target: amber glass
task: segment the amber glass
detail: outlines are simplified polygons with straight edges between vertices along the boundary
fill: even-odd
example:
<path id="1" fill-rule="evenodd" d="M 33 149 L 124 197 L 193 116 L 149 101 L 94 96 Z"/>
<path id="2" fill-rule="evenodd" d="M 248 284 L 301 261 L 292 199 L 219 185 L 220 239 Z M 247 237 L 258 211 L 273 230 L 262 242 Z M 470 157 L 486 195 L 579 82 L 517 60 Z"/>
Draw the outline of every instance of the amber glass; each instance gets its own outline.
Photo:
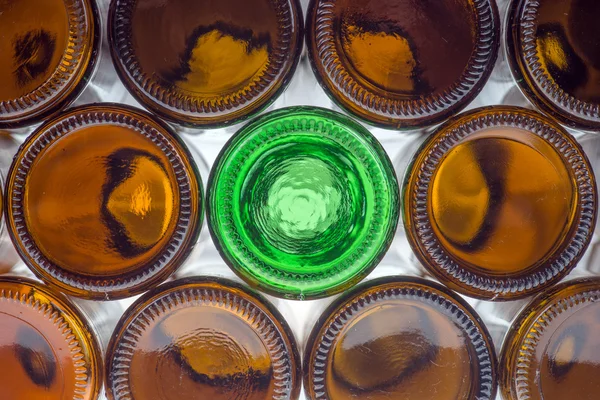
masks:
<path id="1" fill-rule="evenodd" d="M 300 358 L 293 335 L 280 313 L 266 301 L 239 285 L 223 279 L 207 278 L 190 278 L 166 284 L 145 295 L 130 307 L 119 323 L 109 345 L 107 360 L 107 392 L 109 400 L 168 400 L 191 399 L 229 400 L 298 399 L 300 387 Z"/>
<path id="2" fill-rule="evenodd" d="M 0 398 L 14 400 L 67 400 L 71 399 L 90 400 L 98 398 L 102 384 L 103 373 L 101 351 L 90 327 L 82 315 L 70 301 L 60 294 L 43 285 L 26 278 L 0 277 L 0 361 Z"/>
<path id="3" fill-rule="evenodd" d="M 406 177 L 404 188 L 404 219 L 406 232 L 413 249 L 425 267 L 448 286 L 464 294 L 485 299 L 513 299 L 532 294 L 557 282 L 574 268 L 590 242 L 597 217 L 597 189 L 592 169 L 586 156 L 577 142 L 554 121 L 536 112 L 514 107 L 489 107 L 472 111 L 456 117 L 438 129 L 418 152 Z"/>
<path id="4" fill-rule="evenodd" d="M 500 26 L 496 2 L 492 0 L 311 0 L 307 18 L 307 43 L 312 66 L 320 83 L 333 100 L 348 111 L 370 123 L 384 127 L 411 128 L 426 126 L 443 121 L 467 105 L 483 88 L 493 68 L 498 52 L 500 37 Z"/>
<path id="5" fill-rule="evenodd" d="M 89 80 L 95 66 L 99 44 L 100 30 L 95 0 L 0 0 L 0 128 L 8 128 L 37 123 L 50 115 L 55 114 L 75 100 Z"/>
<path id="6" fill-rule="evenodd" d="M 12 240 L 26 263 L 39 277 L 72 295 L 96 299 L 109 299 L 129 296 L 148 289 L 165 279 L 181 264 L 196 242 L 202 223 L 202 184 L 195 165 L 185 145 L 169 128 L 144 112 L 128 107 L 109 104 L 99 104 L 72 109 L 45 123 L 28 138 L 17 155 L 8 176 L 6 218 Z"/>
<path id="7" fill-rule="evenodd" d="M 491 340 L 485 327 L 473 309 L 459 297 L 440 285 L 420 279 L 397 277 L 377 279 L 361 285 L 334 302 L 318 321 L 309 338 L 304 357 L 304 386 L 309 399 L 347 400 L 351 399 L 454 400 L 488 400 L 496 398 L 496 362 Z"/>
<path id="8" fill-rule="evenodd" d="M 507 30 L 507 47 L 511 68 L 517 82 L 530 101 L 565 124 L 575 128 L 596 130 L 600 128 L 600 51 L 598 15 L 600 15 L 600 2 L 593 0 L 513 0 L 509 11 Z"/>
<path id="9" fill-rule="evenodd" d="M 598 333 L 600 326 L 600 278 L 584 278 L 562 284 L 539 296 L 524 309 L 514 323 L 505 340 L 502 352 L 501 391 L 505 400 L 561 400 L 568 399 L 591 400 L 597 399 L 600 392 L 600 337 Z"/>
<path id="10" fill-rule="evenodd" d="M 214 127 L 228 125 L 257 113 L 268 106 L 285 89 L 297 66 L 303 41 L 303 26 L 299 0 L 228 0 L 208 1 L 186 0 L 155 1 L 151 0 L 112 0 L 109 15 L 109 40 L 116 69 L 125 85 L 136 99 L 147 108 L 164 118 L 180 124 L 203 127 Z"/>

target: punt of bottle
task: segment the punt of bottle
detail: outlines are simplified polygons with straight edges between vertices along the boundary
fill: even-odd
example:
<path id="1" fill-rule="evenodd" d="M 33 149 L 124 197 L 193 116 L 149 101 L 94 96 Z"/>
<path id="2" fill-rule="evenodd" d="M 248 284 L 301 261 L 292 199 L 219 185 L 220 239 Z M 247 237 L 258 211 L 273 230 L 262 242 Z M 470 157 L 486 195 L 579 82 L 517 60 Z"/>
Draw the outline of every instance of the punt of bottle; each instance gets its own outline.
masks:
<path id="1" fill-rule="evenodd" d="M 502 352 L 501 391 L 505 400 L 556 400 L 573 399 L 592 400 L 598 397 L 598 377 L 600 373 L 600 339 L 597 333 L 600 326 L 600 278 L 585 278 L 564 283 L 537 297 L 522 311 L 505 339 Z"/>
<path id="2" fill-rule="evenodd" d="M 299 0 L 230 0 L 208 1 L 184 0 L 159 1 L 143 0 L 112 0 L 109 15 L 109 37 L 114 63 L 123 82 L 140 103 L 165 119 L 185 125 L 212 127 L 227 125 L 256 113 L 268 106 L 286 87 L 296 68 L 303 42 L 303 24 Z"/>
<path id="3" fill-rule="evenodd" d="M 163 285 L 145 295 L 130 307 L 119 323 L 109 346 L 107 360 L 107 393 L 110 400 L 238 399 L 298 399 L 300 388 L 300 356 L 293 336 L 283 317 L 272 305 L 243 287 L 227 280 L 211 278 L 190 278 Z"/>
<path id="4" fill-rule="evenodd" d="M 34 124 L 59 111 L 73 101 L 84 88 L 94 69 L 97 56 L 100 34 L 100 29 L 95 0 L 20 0 L 0 2 L 0 128 L 8 128 Z"/>
<path id="5" fill-rule="evenodd" d="M 441 0 L 431 1 L 393 0 L 311 0 L 307 19 L 307 43 L 312 66 L 320 83 L 336 103 L 367 122 L 385 127 L 408 128 L 422 127 L 441 122 L 467 105 L 480 92 L 491 73 L 497 57 L 500 39 L 500 24 L 496 2 L 489 0 Z"/>
<path id="6" fill-rule="evenodd" d="M 309 399 L 345 400 L 351 398 L 421 400 L 493 400 L 497 391 L 495 354 L 487 330 L 473 309 L 458 296 L 438 284 L 424 280 L 404 277 L 378 279 L 360 286 L 336 301 L 321 317 L 310 335 L 304 357 L 304 386 Z"/>
<path id="7" fill-rule="evenodd" d="M 529 100 L 541 109 L 557 118 L 564 124 L 581 129 L 600 129 L 600 45 L 596 39 L 600 34 L 600 26 L 597 18 L 600 12 L 600 2 L 584 0 L 514 0 L 511 4 L 508 17 L 507 46 L 510 64 L 517 82 Z"/>
<path id="8" fill-rule="evenodd" d="M 223 257 L 236 273 L 250 283 L 273 295 L 296 299 L 323 297 L 344 290 L 359 281 L 374 268 L 389 247 L 396 229 L 399 213 L 399 189 L 393 168 L 384 150 L 372 135 L 359 124 L 338 113 L 314 107 L 294 107 L 280 110 L 264 115 L 239 131 L 223 149 L 211 173 L 208 186 L 207 207 L 209 226 L 215 242 Z"/>
<path id="9" fill-rule="evenodd" d="M 0 277 L 0 375 L 1 399 L 29 399 L 62 400 L 69 399 L 94 400 L 98 398 L 103 380 L 102 356 L 100 348 L 87 322 L 73 304 L 60 294 L 43 285 L 24 278 L 8 277 Z"/>
<path id="10" fill-rule="evenodd" d="M 12 240 L 23 259 L 36 275 L 71 295 L 96 299 L 119 298 L 139 293 L 166 279 L 182 262 L 195 244 L 202 224 L 202 184 L 194 163 L 185 145 L 169 128 L 144 112 L 128 107 L 109 104 L 98 104 L 72 109 L 46 122 L 28 138 L 15 158 L 7 180 L 7 195 L 6 220 Z"/>
<path id="11" fill-rule="evenodd" d="M 574 268 L 590 242 L 597 215 L 597 191 L 593 172 L 587 158 L 573 137 L 552 120 L 532 111 L 513 107 L 488 107 L 459 115 L 440 128 L 424 145 L 415 158 L 405 181 L 403 210 L 407 235 L 417 256 L 428 270 L 450 287 L 471 296 L 487 299 L 510 299 L 526 296 L 554 284 Z"/>

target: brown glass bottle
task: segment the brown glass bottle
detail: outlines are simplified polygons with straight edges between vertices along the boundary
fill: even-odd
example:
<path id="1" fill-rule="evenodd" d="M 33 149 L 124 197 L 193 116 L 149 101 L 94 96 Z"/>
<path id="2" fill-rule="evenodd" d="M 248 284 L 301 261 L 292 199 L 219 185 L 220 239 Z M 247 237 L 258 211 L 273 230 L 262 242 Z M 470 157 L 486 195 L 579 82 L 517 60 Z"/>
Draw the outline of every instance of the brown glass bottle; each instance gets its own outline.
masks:
<path id="1" fill-rule="evenodd" d="M 600 12 L 600 2 L 585 0 L 513 0 L 509 9 L 507 29 L 507 49 L 511 68 L 517 82 L 524 93 L 533 104 L 558 119 L 564 124 L 574 128 L 594 130 L 600 129 L 600 44 L 596 39 L 600 33 L 600 26 L 597 18 Z"/>
<path id="2" fill-rule="evenodd" d="M 551 119 L 533 111 L 514 107 L 486 107 L 457 116 L 438 129 L 423 146 L 415 157 L 404 184 L 404 221 L 408 239 L 418 258 L 429 271 L 448 286 L 466 295 L 491 300 L 508 300 L 532 294 L 558 282 L 574 268 L 590 242 L 597 217 L 597 190 L 593 172 L 587 157 L 575 139 Z"/>
<path id="3" fill-rule="evenodd" d="M 296 344 L 287 324 L 277 310 L 263 299 L 237 284 L 223 279 L 203 278 L 189 278 L 163 285 L 145 295 L 130 307 L 119 323 L 109 346 L 107 360 L 107 392 L 109 400 L 149 400 L 204 399 L 222 400 L 237 399 L 257 400 L 262 399 L 298 399 L 300 388 L 300 359 Z"/>
<path id="4" fill-rule="evenodd" d="M 500 42 L 500 24 L 496 2 L 488 0 L 311 0 L 307 18 L 307 44 L 313 69 L 321 85 L 337 104 L 369 123 L 390 128 L 415 128 L 436 124 L 455 114 L 471 102 L 484 86 L 494 66 Z"/>
<path id="5" fill-rule="evenodd" d="M 501 387 L 504 400 L 556 400 L 573 399 L 590 400 L 597 399 L 600 388 L 598 377 L 600 373 L 600 340 L 597 332 L 600 327 L 600 278 L 586 278 L 564 283 L 542 294 L 530 303 L 517 318 L 505 339 L 502 352 Z"/>
<path id="6" fill-rule="evenodd" d="M 202 127 L 215 127 L 228 125 L 256 114 L 268 106 L 284 90 L 296 69 L 303 43 L 303 26 L 299 0 L 222 0 L 216 1 L 172 0 L 166 3 L 147 0 L 112 0 L 109 15 L 109 40 L 114 63 L 122 80 L 134 97 L 147 108 L 166 119 L 179 124 Z"/>
<path id="7" fill-rule="evenodd" d="M 102 356 L 100 348 L 88 323 L 74 305 L 63 296 L 47 287 L 28 279 L 4 276 L 0 278 L 0 369 L 1 399 L 62 400 L 68 399 L 93 400 L 98 399 L 103 379 Z"/>
<path id="8" fill-rule="evenodd" d="M 476 400 L 494 399 L 497 390 L 495 354 L 486 328 L 471 307 L 458 296 L 436 283 L 414 278 L 401 277 L 377 279 L 361 285 L 334 302 L 318 321 L 309 338 L 304 356 L 304 386 L 309 399 L 344 400 L 354 398 L 376 400 L 383 399 L 424 400 Z"/>
<path id="9" fill-rule="evenodd" d="M 101 300 L 130 296 L 146 290 L 167 278 L 185 259 L 197 240 L 203 218 L 202 183 L 194 163 L 184 143 L 165 125 L 144 112 L 130 107 L 110 104 L 96 104 L 72 109 L 46 122 L 28 138 L 16 156 L 8 176 L 6 217 L 9 233 L 21 257 L 37 276 L 71 295 Z"/>
<path id="10" fill-rule="evenodd" d="M 99 20 L 95 0 L 8 0 L 0 2 L 0 113 L 0 128 L 10 128 L 37 123 L 61 110 L 75 100 L 89 80 L 95 66 L 100 38 Z"/>

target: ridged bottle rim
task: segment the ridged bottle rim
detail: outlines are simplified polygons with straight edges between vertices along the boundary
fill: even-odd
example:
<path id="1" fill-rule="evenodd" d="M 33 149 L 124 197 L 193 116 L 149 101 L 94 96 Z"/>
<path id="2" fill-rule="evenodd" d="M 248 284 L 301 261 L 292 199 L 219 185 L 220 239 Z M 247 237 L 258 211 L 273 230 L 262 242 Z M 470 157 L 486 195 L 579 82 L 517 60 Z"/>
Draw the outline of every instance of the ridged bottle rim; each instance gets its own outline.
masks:
<path id="1" fill-rule="evenodd" d="M 256 80 L 226 97 L 217 97 L 206 99 L 192 96 L 187 92 L 166 87 L 153 76 L 153 71 L 143 71 L 135 52 L 130 24 L 136 0 L 111 0 L 109 13 L 108 34 L 113 62 L 120 77 L 132 95 L 145 107 L 161 117 L 174 123 L 192 127 L 214 128 L 227 126 L 246 119 L 268 107 L 285 90 L 292 78 L 298 64 L 303 45 L 304 30 L 300 0 L 271 0 L 278 13 L 280 37 L 274 51 L 268 69 Z"/>
<path id="2" fill-rule="evenodd" d="M 163 281 L 182 264 L 193 248 L 199 236 L 203 218 L 203 188 L 201 178 L 192 157 L 183 141 L 166 125 L 145 112 L 125 105 L 108 103 L 101 103 L 73 108 L 44 123 L 31 134 L 19 149 L 8 174 L 5 196 L 8 200 L 4 211 L 9 234 L 20 256 L 36 276 L 70 295 L 100 300 L 123 298 L 140 293 Z M 174 232 L 161 254 L 150 262 L 132 271 L 114 276 L 89 276 L 77 274 L 52 262 L 39 246 L 29 231 L 25 217 L 24 200 L 28 176 L 36 159 L 44 150 L 70 133 L 82 128 L 103 124 L 112 124 L 126 128 L 150 140 L 170 161 L 174 172 L 178 179 L 176 186 L 179 192 L 180 204 Z"/>
<path id="3" fill-rule="evenodd" d="M 65 4 L 69 22 L 67 45 L 58 66 L 48 80 L 31 92 L 21 97 L 5 101 L 0 101 L 0 128 L 17 128 L 38 123 L 58 113 L 64 108 L 73 102 L 86 87 L 95 69 L 99 56 L 101 40 L 101 21 L 96 0 L 62 0 Z"/>
<path id="4" fill-rule="evenodd" d="M 468 351 L 479 375 L 476 384 L 471 383 L 471 387 L 469 400 L 494 400 L 497 389 L 496 367 L 497 363 L 492 340 L 486 327 L 472 307 L 461 298 L 443 286 L 431 281 L 407 276 L 379 278 L 363 283 L 337 299 L 321 316 L 315 325 L 308 339 L 304 354 L 304 386 L 309 399 L 330 399 L 326 383 L 327 369 L 344 328 L 353 321 L 354 317 L 364 311 L 378 312 L 386 301 L 401 300 L 408 300 L 419 303 L 441 313 L 463 332 L 470 345 Z"/>
<path id="5" fill-rule="evenodd" d="M 36 318 L 47 322 L 43 327 L 37 325 L 40 321 L 24 321 L 32 326 L 43 335 L 44 329 L 54 329 L 65 340 L 60 343 L 48 343 L 51 347 L 53 352 L 67 358 L 56 359 L 58 363 L 62 365 L 67 362 L 71 363 L 76 375 L 75 381 L 62 383 L 70 385 L 74 393 L 72 400 L 94 400 L 99 397 L 103 382 L 103 371 L 102 350 L 91 326 L 80 311 L 65 296 L 38 282 L 25 278 L 5 275 L 0 278 L 0 309 L 3 302 L 9 302 L 20 307 L 25 307 L 35 313 Z M 14 318 L 23 319 L 25 314 L 21 313 Z"/>
<path id="6" fill-rule="evenodd" d="M 560 318 L 564 315 L 575 314 L 581 311 L 587 306 L 600 301 L 600 279 L 596 276 L 571 280 L 560 284 L 534 298 L 519 314 L 512 323 L 511 328 L 506 335 L 500 356 L 500 361 L 503 367 L 500 371 L 499 381 L 503 397 L 509 400 L 524 400 L 536 397 L 544 398 L 540 382 L 540 371 L 531 364 L 537 363 L 538 357 L 546 353 L 547 348 L 540 348 L 540 344 L 565 321 Z"/>
<path id="7" fill-rule="evenodd" d="M 537 45 L 536 33 L 539 10 L 545 3 L 537 0 L 513 0 L 510 4 L 507 14 L 506 23 L 506 46 L 509 64 L 516 82 L 523 93 L 532 103 L 564 124 L 573 128 L 587 130 L 594 130 L 600 128 L 600 104 L 583 101 L 570 94 L 555 81 L 545 66 L 540 61 L 540 49 Z"/>
<path id="8" fill-rule="evenodd" d="M 307 45 L 309 58 L 314 72 L 324 90 L 336 104 L 367 123 L 384 128 L 393 129 L 414 129 L 434 125 L 443 121 L 463 109 L 482 90 L 490 75 L 498 55 L 500 44 L 500 20 L 496 2 L 488 0 L 473 0 L 470 11 L 476 16 L 477 33 L 476 44 L 469 61 L 461 77 L 452 85 L 439 94 L 433 94 L 412 100 L 383 96 L 372 88 L 355 78 L 345 65 L 340 50 L 336 44 L 336 38 L 339 33 L 338 21 L 333 16 L 337 0 L 311 0 L 307 17 Z M 360 111 L 353 109 L 349 105 L 359 105 Z"/>
<path id="9" fill-rule="evenodd" d="M 490 300 L 510 300 L 524 297 L 540 291 L 558 282 L 576 266 L 590 243 L 597 218 L 597 191 L 594 173 L 589 160 L 576 140 L 553 120 L 533 111 L 519 107 L 494 106 L 476 109 L 459 115 L 440 127 L 424 144 L 414 157 L 405 178 L 403 189 L 403 209 L 404 225 L 411 247 L 425 268 L 452 289 L 469 296 Z M 488 274 L 466 267 L 465 263 L 452 255 L 441 244 L 439 238 L 432 229 L 432 216 L 428 208 L 433 175 L 449 152 L 466 138 L 485 129 L 499 127 L 517 128 L 541 138 L 555 150 L 569 174 L 577 195 L 574 215 L 565 238 L 547 257 L 548 261 L 522 272 L 506 276 Z"/>
<path id="10" fill-rule="evenodd" d="M 274 296 L 300 300 L 325 297 L 339 292 L 363 279 L 379 262 L 391 244 L 396 229 L 399 216 L 399 188 L 391 162 L 382 146 L 364 127 L 341 114 L 317 107 L 289 107 L 265 114 L 238 131 L 223 148 L 212 170 L 207 187 L 207 216 L 209 228 L 214 242 L 223 258 L 236 274 L 249 283 Z M 245 177 L 238 174 L 249 154 L 262 153 L 264 144 L 298 134 L 302 135 L 315 135 L 332 141 L 340 150 L 357 156 L 368 170 L 368 177 L 376 188 L 376 193 L 383 198 L 375 201 L 373 223 L 369 229 L 372 234 L 362 241 L 357 251 L 340 262 L 337 267 L 324 272 L 316 271 L 296 274 L 284 271 L 258 258 L 247 249 L 251 245 L 240 238 L 234 220 L 235 213 L 232 209 L 235 182 Z M 350 276 L 339 278 L 340 271 L 349 272 Z M 376 248 L 372 257 L 368 253 L 371 246 Z M 263 282 L 271 278 L 273 282 Z"/>
<path id="11" fill-rule="evenodd" d="M 301 360 L 295 339 L 286 321 L 276 308 L 259 295 L 241 285 L 227 279 L 212 277 L 195 277 L 182 279 L 162 285 L 145 294 L 128 309 L 119 322 L 108 347 L 106 369 L 106 383 L 108 398 L 112 400 L 148 400 L 144 398 L 137 398 L 131 386 L 133 378 L 129 376 L 131 362 L 135 354 L 137 344 L 151 328 L 156 320 L 178 310 L 193 311 L 194 308 L 213 308 L 218 311 L 229 313 L 244 321 L 259 337 L 275 366 L 272 378 L 277 388 L 272 400 L 285 399 L 295 400 L 299 398 L 301 381 Z M 172 386 L 173 382 L 167 382 L 167 386 Z"/>

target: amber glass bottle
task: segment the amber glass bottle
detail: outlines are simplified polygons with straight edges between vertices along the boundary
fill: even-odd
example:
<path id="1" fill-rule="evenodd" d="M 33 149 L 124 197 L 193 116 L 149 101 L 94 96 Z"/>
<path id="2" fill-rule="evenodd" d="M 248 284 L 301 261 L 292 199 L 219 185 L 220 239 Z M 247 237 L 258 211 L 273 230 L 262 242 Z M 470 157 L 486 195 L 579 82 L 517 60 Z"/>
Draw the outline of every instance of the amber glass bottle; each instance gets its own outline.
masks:
<path id="1" fill-rule="evenodd" d="M 535 293 L 559 281 L 574 268 L 590 242 L 597 217 L 597 188 L 590 163 L 578 143 L 554 121 L 536 112 L 514 107 L 487 107 L 457 116 L 438 129 L 418 152 L 407 175 L 404 187 L 404 219 L 407 236 L 418 258 L 429 271 L 450 287 L 467 295 L 487 299 L 514 299 Z"/>
<path id="2" fill-rule="evenodd" d="M 28 138 L 16 156 L 8 176 L 6 218 L 11 238 L 25 262 L 40 278 L 72 295 L 96 299 L 112 299 L 140 293 L 165 279 L 180 265 L 195 244 L 202 224 L 202 184 L 194 163 L 184 143 L 165 125 L 144 112 L 129 107 L 107 104 L 99 104 L 72 109 L 46 122 Z"/>
<path id="3" fill-rule="evenodd" d="M 532 103 L 544 111 L 554 116 L 564 124 L 575 128 L 595 130 L 600 129 L 600 42 L 596 39 L 600 33 L 598 18 L 600 11 L 600 2 L 587 0 L 513 0 L 508 14 L 507 49 L 510 63 L 516 80 L 522 90 Z"/>
<path id="4" fill-rule="evenodd" d="M 501 391 L 505 400 L 558 400 L 571 399 L 590 400 L 597 399 L 600 388 L 598 378 L 600 371 L 600 339 L 598 332 L 600 325 L 600 278 L 585 278 L 564 283 L 542 294 L 530 303 L 517 318 L 505 339 L 502 352 Z"/>
<path id="5" fill-rule="evenodd" d="M 465 107 L 483 88 L 492 70 L 497 57 L 500 39 L 500 24 L 496 2 L 492 0 L 311 0 L 307 18 L 307 43 L 313 70 L 324 89 L 341 107 L 370 123 L 391 128 L 412 128 L 426 126 L 441 122 Z"/>
<path id="6" fill-rule="evenodd" d="M 496 392 L 496 361 L 491 340 L 485 327 L 471 307 L 459 297 L 440 285 L 425 280 L 406 278 L 382 278 L 363 284 L 334 302 L 318 321 L 309 338 L 304 357 L 304 386 L 309 399 L 347 400 L 352 398 L 376 400 L 391 399 L 414 400 L 494 400 Z"/>
<path id="7" fill-rule="evenodd" d="M 185 0 L 156 1 L 148 0 L 112 0 L 109 15 L 109 40 L 116 69 L 127 88 L 140 103 L 162 117 L 180 124 L 203 127 L 215 127 L 228 125 L 257 113 L 268 106 L 284 90 L 296 69 L 303 43 L 303 25 L 299 0 L 229 0 L 207 1 Z"/>
<path id="8" fill-rule="evenodd" d="M 300 388 L 300 358 L 293 335 L 280 313 L 266 301 L 239 285 L 223 279 L 203 278 L 190 278 L 163 285 L 145 295 L 130 307 L 119 323 L 108 348 L 107 365 L 107 392 L 109 400 L 164 400 L 197 399 L 227 400 L 234 399 L 298 399 Z"/>
<path id="9" fill-rule="evenodd" d="M 58 112 L 76 98 L 88 82 L 96 63 L 100 34 L 99 20 L 95 0 L 0 0 L 0 128 L 10 128 L 37 123 L 49 116 Z"/>
<path id="10" fill-rule="evenodd" d="M 0 278 L 0 369 L 1 398 L 15 400 L 63 400 L 67 399 L 94 400 L 98 398 L 103 380 L 102 355 L 97 341 L 86 320 L 73 304 L 60 294 L 43 285 L 27 279 L 5 276 Z"/>

